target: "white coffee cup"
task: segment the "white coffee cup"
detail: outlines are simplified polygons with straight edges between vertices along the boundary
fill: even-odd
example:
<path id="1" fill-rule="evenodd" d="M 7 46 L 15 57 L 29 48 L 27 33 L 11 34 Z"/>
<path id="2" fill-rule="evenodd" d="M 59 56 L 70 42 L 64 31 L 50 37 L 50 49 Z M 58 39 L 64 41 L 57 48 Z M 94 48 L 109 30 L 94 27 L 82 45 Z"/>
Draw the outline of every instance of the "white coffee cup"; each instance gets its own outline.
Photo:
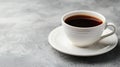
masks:
<path id="1" fill-rule="evenodd" d="M 69 39 L 73 44 L 77 46 L 84 47 L 89 46 L 101 39 L 111 35 L 115 33 L 116 29 L 115 25 L 112 23 L 106 23 L 105 17 L 99 13 L 93 11 L 85 10 L 75 10 L 77 11 L 72 11 L 65 14 L 63 16 L 61 20 L 62 21 L 62 25 L 64 29 L 64 31 Z M 102 24 L 96 26 L 90 27 L 78 27 L 70 25 L 66 23 L 65 24 L 65 20 L 69 17 L 74 16 L 75 15 L 85 15 L 94 17 L 100 19 L 102 22 Z M 102 36 L 103 31 L 109 26 L 113 28 L 113 31 L 107 34 L 103 35 Z"/>

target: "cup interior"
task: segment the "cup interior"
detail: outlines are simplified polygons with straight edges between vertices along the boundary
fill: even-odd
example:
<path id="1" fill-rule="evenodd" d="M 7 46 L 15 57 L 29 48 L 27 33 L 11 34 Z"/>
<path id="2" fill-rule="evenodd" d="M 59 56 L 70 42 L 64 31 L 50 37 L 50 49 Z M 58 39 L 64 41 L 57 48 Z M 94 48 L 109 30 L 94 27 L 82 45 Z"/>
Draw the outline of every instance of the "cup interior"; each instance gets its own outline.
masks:
<path id="1" fill-rule="evenodd" d="M 64 15 L 63 15 L 62 19 L 65 24 L 68 24 L 64 22 L 66 21 L 65 20 L 70 17 L 72 16 L 79 15 L 84 15 L 94 17 L 102 21 L 102 24 L 105 23 L 105 17 L 101 14 L 93 11 L 83 10 L 77 10 L 79 11 L 75 11 L 69 12 Z M 100 25 L 101 25 L 101 24 L 100 23 Z M 99 26 L 99 25 L 98 24 L 98 26 Z"/>

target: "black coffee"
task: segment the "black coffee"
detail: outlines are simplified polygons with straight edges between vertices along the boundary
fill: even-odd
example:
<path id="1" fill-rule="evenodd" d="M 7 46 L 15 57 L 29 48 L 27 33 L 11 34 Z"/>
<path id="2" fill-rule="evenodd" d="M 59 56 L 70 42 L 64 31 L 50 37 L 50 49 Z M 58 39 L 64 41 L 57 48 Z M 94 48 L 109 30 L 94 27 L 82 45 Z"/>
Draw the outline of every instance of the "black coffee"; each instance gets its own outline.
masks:
<path id="1" fill-rule="evenodd" d="M 69 17 L 65 20 L 65 24 L 66 23 L 72 26 L 79 27 L 92 27 L 102 24 L 102 21 L 99 19 L 91 16 L 83 15 L 76 15 L 74 16 Z"/>

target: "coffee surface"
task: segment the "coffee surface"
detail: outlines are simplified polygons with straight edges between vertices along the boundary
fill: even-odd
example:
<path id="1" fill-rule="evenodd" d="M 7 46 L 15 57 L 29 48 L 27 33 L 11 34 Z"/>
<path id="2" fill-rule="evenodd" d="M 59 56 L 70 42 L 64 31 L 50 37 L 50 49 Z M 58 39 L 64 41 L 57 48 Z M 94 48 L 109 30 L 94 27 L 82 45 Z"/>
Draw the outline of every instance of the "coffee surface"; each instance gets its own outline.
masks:
<path id="1" fill-rule="evenodd" d="M 99 19 L 91 16 L 83 15 L 76 15 L 74 16 L 69 17 L 65 20 L 65 24 L 66 23 L 72 26 L 79 27 L 92 27 L 102 24 L 102 21 Z"/>

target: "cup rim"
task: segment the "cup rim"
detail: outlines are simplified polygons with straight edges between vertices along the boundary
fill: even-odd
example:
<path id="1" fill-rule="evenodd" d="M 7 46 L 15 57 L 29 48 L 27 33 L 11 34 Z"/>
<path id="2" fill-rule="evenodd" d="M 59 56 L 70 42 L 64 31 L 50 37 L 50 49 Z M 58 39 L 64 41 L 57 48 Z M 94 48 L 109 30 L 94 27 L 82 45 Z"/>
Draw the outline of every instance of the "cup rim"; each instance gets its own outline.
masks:
<path id="1" fill-rule="evenodd" d="M 75 11 L 71 11 L 64 14 L 61 19 L 62 20 L 62 24 L 64 24 L 71 27 L 75 28 L 86 29 L 91 28 L 95 28 L 104 24 L 106 24 L 106 22 L 104 21 L 106 21 L 105 17 L 101 14 L 97 12 L 89 10 L 73 10 Z M 65 22 L 64 20 L 65 16 L 70 15 L 68 14 L 76 13 L 77 12 L 85 12 L 94 13 L 102 17 L 103 19 L 102 21 L 99 17 L 98 20 L 99 18 L 102 22 L 102 24 L 96 26 L 88 27 L 78 27 L 70 25 L 66 23 Z"/>

